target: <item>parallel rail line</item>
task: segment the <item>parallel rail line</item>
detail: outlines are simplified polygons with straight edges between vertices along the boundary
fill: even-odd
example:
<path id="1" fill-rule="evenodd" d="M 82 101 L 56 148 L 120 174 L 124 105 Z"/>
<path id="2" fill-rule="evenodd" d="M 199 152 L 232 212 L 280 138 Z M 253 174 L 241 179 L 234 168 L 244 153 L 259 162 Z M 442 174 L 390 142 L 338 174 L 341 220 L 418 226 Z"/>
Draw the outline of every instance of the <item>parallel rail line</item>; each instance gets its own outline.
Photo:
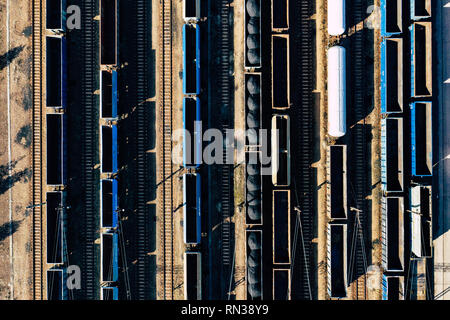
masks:
<path id="1" fill-rule="evenodd" d="M 230 57 L 230 47 L 229 0 L 222 0 L 220 3 L 220 36 L 218 40 L 218 44 L 221 58 L 219 69 L 219 88 L 220 95 L 221 107 L 229 111 L 231 98 L 230 91 Z M 233 210 L 231 198 L 232 190 L 232 171 L 233 165 L 228 164 L 226 145 L 224 147 L 224 154 L 223 158 L 224 162 L 221 172 L 222 178 L 222 212 L 221 235 L 222 261 L 224 266 L 229 266 L 231 262 L 231 218 Z M 229 127 L 230 121 L 229 113 L 226 113 L 222 122 L 223 135 Z"/>
<path id="2" fill-rule="evenodd" d="M 137 299 L 142 300 L 148 299 L 148 295 L 149 279 L 147 269 L 147 255 L 148 243 L 147 210 L 146 198 L 147 192 L 147 186 L 146 182 L 148 174 L 147 169 L 146 153 L 147 139 L 147 114 L 145 101 L 148 96 L 147 57 L 147 11 L 146 5 L 147 1 L 143 0 L 138 0 L 135 2 L 136 8 L 136 54 L 137 68 L 136 72 L 137 80 L 137 89 L 136 96 L 138 104 L 135 121 L 136 131 L 136 168 L 135 172 L 136 190 L 136 229 L 136 247 L 138 259 L 136 270 Z"/>
<path id="3" fill-rule="evenodd" d="M 172 0 L 163 0 L 161 4 L 160 26 L 162 27 L 161 40 L 160 83 L 160 99 L 161 103 L 160 108 L 160 132 L 163 138 L 160 147 L 160 154 L 162 162 L 160 173 L 160 181 L 162 181 L 160 192 L 162 220 L 160 238 L 163 249 L 163 281 L 164 299 L 169 300 L 173 299 L 173 208 L 172 159 L 172 61 Z"/>
<path id="4" fill-rule="evenodd" d="M 367 176 L 366 139 L 365 118 L 367 109 L 365 104 L 364 93 L 365 89 L 364 72 L 364 29 L 352 35 L 352 44 L 351 48 L 352 62 L 352 75 L 353 79 L 352 83 L 353 89 L 353 109 L 354 115 L 357 121 L 364 119 L 363 124 L 355 125 L 353 130 L 352 149 L 352 161 L 354 169 L 354 178 L 355 206 L 359 210 L 360 230 L 357 230 L 358 234 L 356 246 L 355 265 L 354 279 L 349 279 L 355 281 L 353 291 L 353 300 L 364 300 L 367 298 L 366 293 L 366 276 L 365 253 L 367 250 L 362 246 L 366 246 L 364 235 L 365 235 L 367 220 L 367 205 L 365 200 Z M 357 25 L 364 20 L 364 0 L 354 0 L 352 12 L 353 16 L 353 25 Z M 360 237 L 363 237 L 362 245 Z"/>
<path id="5" fill-rule="evenodd" d="M 83 26 L 82 31 L 82 44 L 81 44 L 83 60 L 82 73 L 82 109 L 83 119 L 82 138 L 83 142 L 82 151 L 82 182 L 84 189 L 84 225 L 83 232 L 84 238 L 82 264 L 82 291 L 84 299 L 92 300 L 97 299 L 98 283 L 96 280 L 98 258 L 96 256 L 96 251 L 95 241 L 97 237 L 97 223 L 98 211 L 96 201 L 97 199 L 95 186 L 98 181 L 95 166 L 97 162 L 96 157 L 96 153 L 98 145 L 97 133 L 98 121 L 98 106 L 97 99 L 93 92 L 96 90 L 96 82 L 99 62 L 98 57 L 98 29 L 97 24 L 94 18 L 97 14 L 97 0 L 83 0 L 82 5 L 83 18 L 82 22 Z"/>
<path id="6" fill-rule="evenodd" d="M 294 41 L 295 45 L 296 69 L 294 81 L 297 88 L 299 88 L 297 96 L 292 97 L 294 104 L 292 117 L 295 122 L 300 128 L 301 134 L 294 136 L 293 151 L 297 160 L 294 165 L 295 175 L 299 180 L 294 179 L 296 190 L 298 194 L 300 203 L 301 217 L 304 245 L 304 250 L 298 256 L 297 262 L 301 267 L 300 273 L 298 273 L 300 284 L 299 290 L 293 290 L 293 299 L 297 299 L 312 300 L 314 295 L 311 282 L 314 277 L 311 276 L 311 270 L 313 270 L 311 262 L 312 248 L 311 244 L 314 237 L 313 183 L 311 166 L 313 157 L 313 131 L 312 125 L 314 121 L 313 116 L 313 50 L 312 27 L 310 18 L 312 14 L 312 0 L 304 0 L 296 3 L 294 11 L 296 20 L 291 37 Z M 300 243 L 297 247 L 300 251 L 302 247 Z"/>
<path id="7" fill-rule="evenodd" d="M 33 156 L 32 160 L 33 176 L 32 194 L 33 202 L 33 300 L 43 300 L 43 263 L 42 258 L 43 254 L 42 247 L 42 206 L 39 205 L 42 203 L 42 160 L 41 156 L 42 148 L 42 98 L 41 100 L 42 75 L 42 5 L 40 0 L 33 0 L 33 11 L 32 15 L 33 29 L 33 65 L 32 69 L 33 97 L 33 116 L 32 120 L 33 132 Z"/>

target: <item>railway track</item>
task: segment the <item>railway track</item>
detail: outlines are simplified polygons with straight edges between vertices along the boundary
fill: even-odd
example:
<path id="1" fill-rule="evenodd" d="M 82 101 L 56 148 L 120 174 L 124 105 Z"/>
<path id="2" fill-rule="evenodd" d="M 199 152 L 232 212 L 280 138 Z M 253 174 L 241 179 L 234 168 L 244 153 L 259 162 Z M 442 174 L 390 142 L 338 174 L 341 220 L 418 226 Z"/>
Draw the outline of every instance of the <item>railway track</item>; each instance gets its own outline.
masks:
<path id="1" fill-rule="evenodd" d="M 32 78 L 33 84 L 33 117 L 32 121 L 33 131 L 33 156 L 32 160 L 33 176 L 32 196 L 33 198 L 33 300 L 43 300 L 43 283 L 42 238 L 42 206 L 40 205 L 42 202 L 42 160 L 41 155 L 42 149 L 41 145 L 42 139 L 42 102 L 41 98 L 42 72 L 42 6 L 40 0 L 33 0 L 33 13 L 32 17 L 33 29 L 33 74 Z"/>
<path id="2" fill-rule="evenodd" d="M 229 110 L 231 97 L 230 92 L 230 61 L 229 57 L 230 53 L 230 36 L 229 13 L 229 0 L 220 0 L 220 35 L 218 42 L 221 60 L 219 70 L 219 88 L 221 105 L 224 110 Z M 231 196 L 233 187 L 232 182 L 232 169 L 233 165 L 228 164 L 228 154 L 225 145 L 223 157 L 224 163 L 221 170 L 222 180 L 222 222 L 221 226 L 222 256 L 223 266 L 230 266 L 231 260 L 231 218 L 233 211 Z M 230 113 L 227 111 L 223 117 L 222 122 L 222 132 L 225 136 L 226 131 L 229 127 L 230 123 Z"/>
<path id="3" fill-rule="evenodd" d="M 354 274 L 353 285 L 353 300 L 364 300 L 367 298 L 366 293 L 366 258 L 365 254 L 367 251 L 365 247 L 366 243 L 364 237 L 367 226 L 367 207 L 365 199 L 366 194 L 367 170 L 366 145 L 366 134 L 365 119 L 367 110 L 364 97 L 365 92 L 364 69 L 364 28 L 363 30 L 353 33 L 351 48 L 353 100 L 353 112 L 355 119 L 354 123 L 363 119 L 362 123 L 355 125 L 353 129 L 352 140 L 352 162 L 354 170 L 353 185 L 355 196 L 355 206 L 359 211 L 360 228 L 358 232 L 354 265 L 355 269 L 353 273 Z M 365 4 L 365 0 L 354 0 L 352 10 L 353 25 L 355 26 L 364 20 Z"/>
<path id="4" fill-rule="evenodd" d="M 312 248 L 311 244 L 314 236 L 314 230 L 313 185 L 311 164 L 313 155 L 313 131 L 312 125 L 314 121 L 313 116 L 313 50 L 312 27 L 310 17 L 312 14 L 312 0 L 304 0 L 296 2 L 294 11 L 296 20 L 291 37 L 295 42 L 295 53 L 296 69 L 294 81 L 299 89 L 297 95 L 293 97 L 294 104 L 292 117 L 298 127 L 299 127 L 301 134 L 294 136 L 293 151 L 295 155 L 294 159 L 298 159 L 294 164 L 295 176 L 294 180 L 296 191 L 299 197 L 301 214 L 301 218 L 304 244 L 304 251 L 301 244 L 296 245 L 299 251 L 297 262 L 301 267 L 298 274 L 300 285 L 296 290 L 292 292 L 293 298 L 297 299 L 312 300 L 313 296 L 311 285 L 311 262 Z"/>
<path id="5" fill-rule="evenodd" d="M 148 177 L 146 155 L 146 150 L 148 133 L 147 129 L 148 125 L 147 120 L 147 103 L 144 101 L 148 98 L 147 55 L 147 40 L 148 36 L 147 29 L 147 1 L 143 0 L 138 0 L 135 2 L 136 8 L 136 64 L 137 68 L 136 73 L 137 78 L 136 85 L 136 93 L 137 105 L 135 121 L 136 143 L 136 166 L 135 170 L 136 192 L 136 248 L 137 252 L 136 281 L 136 298 L 140 300 L 148 299 L 148 288 L 149 280 L 147 268 L 148 264 L 147 254 L 149 240 L 147 222 L 147 212 L 146 195 L 148 194 L 146 181 Z"/>
<path id="6" fill-rule="evenodd" d="M 160 98 L 161 103 L 160 108 L 160 132 L 163 138 L 160 147 L 161 164 L 160 175 L 160 181 L 162 181 L 160 192 L 162 220 L 160 238 L 163 251 L 163 280 L 164 300 L 173 300 L 173 215 L 173 201 L 172 194 L 173 190 L 172 177 L 172 111 L 172 5 L 171 0 L 163 0 L 161 4 L 160 26 L 162 27 L 161 37 L 160 44 L 161 42 L 160 81 L 161 85 Z"/>
<path id="7" fill-rule="evenodd" d="M 82 5 L 82 33 L 82 42 L 81 47 L 83 59 L 82 74 L 82 112 L 83 116 L 82 129 L 82 184 L 84 188 L 84 217 L 83 233 L 84 239 L 82 265 L 82 294 L 84 299 L 92 300 L 98 298 L 98 281 L 96 281 L 97 267 L 98 260 L 96 256 L 95 247 L 95 241 L 97 237 L 97 223 L 98 211 L 96 202 L 97 196 L 95 187 L 98 182 L 95 166 L 97 162 L 96 155 L 98 144 L 97 132 L 98 126 L 98 106 L 97 99 L 93 92 L 97 89 L 96 83 L 96 79 L 98 72 L 98 27 L 94 18 L 97 14 L 98 4 L 97 0 L 83 0 Z"/>

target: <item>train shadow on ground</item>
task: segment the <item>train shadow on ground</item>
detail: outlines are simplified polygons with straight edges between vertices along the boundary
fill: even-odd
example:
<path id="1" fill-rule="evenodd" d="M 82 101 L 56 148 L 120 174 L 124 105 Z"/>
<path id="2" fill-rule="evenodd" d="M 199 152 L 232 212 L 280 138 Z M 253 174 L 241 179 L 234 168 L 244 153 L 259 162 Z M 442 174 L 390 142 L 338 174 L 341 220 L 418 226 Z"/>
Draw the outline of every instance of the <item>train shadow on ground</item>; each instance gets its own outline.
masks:
<path id="1" fill-rule="evenodd" d="M 119 254 L 119 293 L 122 299 L 156 299 L 156 238 L 157 234 L 156 225 L 156 199 L 157 195 L 156 144 L 156 102 L 147 100 L 155 97 L 156 52 L 151 47 L 152 13 L 151 1 L 138 0 L 145 3 L 146 11 L 144 23 L 148 32 L 144 50 L 147 62 L 144 68 L 138 65 L 139 44 L 136 33 L 136 18 L 138 14 L 138 4 L 120 3 L 120 57 L 121 67 L 119 71 L 119 102 L 118 111 L 120 120 L 118 124 L 119 163 L 121 169 L 118 176 L 119 180 L 119 208 L 124 210 L 121 217 L 122 230 L 125 241 L 123 245 L 124 251 Z M 144 185 L 136 185 L 136 178 L 139 171 L 138 162 L 143 162 Z M 140 209 L 138 197 L 139 188 L 144 191 L 145 203 L 144 210 Z M 145 85 L 144 92 L 138 92 L 138 84 L 144 80 Z M 144 141 L 144 152 L 139 151 L 138 138 Z M 144 118 L 145 128 L 140 127 L 142 114 Z M 143 95 L 142 99 L 138 102 L 138 94 Z"/>
<path id="2" fill-rule="evenodd" d="M 17 58 L 24 48 L 24 46 L 19 46 L 9 50 L 8 52 L 0 56 L 0 71 L 9 66 L 14 59 Z"/>

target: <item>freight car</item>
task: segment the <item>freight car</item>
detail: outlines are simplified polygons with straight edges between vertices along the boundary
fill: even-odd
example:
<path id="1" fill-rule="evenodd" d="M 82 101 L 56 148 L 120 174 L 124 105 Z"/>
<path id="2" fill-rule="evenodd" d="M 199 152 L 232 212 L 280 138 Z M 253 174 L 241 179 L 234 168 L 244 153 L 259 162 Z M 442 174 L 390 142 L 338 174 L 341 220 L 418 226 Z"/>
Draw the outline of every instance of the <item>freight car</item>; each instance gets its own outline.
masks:
<path id="1" fill-rule="evenodd" d="M 201 240 L 201 178 L 199 173 L 192 174 L 183 174 L 183 215 L 184 237 L 184 244 L 199 244 Z"/>
<path id="2" fill-rule="evenodd" d="M 382 264 L 385 270 L 388 271 L 399 272 L 404 270 L 404 201 L 403 197 L 382 197 L 381 201 L 382 213 Z"/>
<path id="3" fill-rule="evenodd" d="M 65 284 L 66 282 L 65 269 L 51 269 L 47 271 L 47 300 L 67 300 L 67 289 Z"/>
<path id="4" fill-rule="evenodd" d="M 410 6 L 411 20 L 417 21 L 423 19 L 430 18 L 432 13 L 432 0 L 410 0 Z"/>
<path id="5" fill-rule="evenodd" d="M 388 37 L 393 35 L 397 35 L 402 33 L 402 10 L 403 0 L 380 0 L 381 14 L 381 37 Z"/>
<path id="6" fill-rule="evenodd" d="M 63 114 L 57 113 L 59 114 L 47 114 L 46 118 L 47 132 L 46 142 L 47 158 L 46 177 L 47 175 L 47 184 L 53 186 L 63 186 L 66 182 L 66 166 L 67 162 L 66 159 L 67 155 L 66 140 L 66 116 Z"/>
<path id="7" fill-rule="evenodd" d="M 262 278 L 263 270 L 262 243 L 262 230 L 246 230 L 246 260 L 247 258 L 246 268 L 247 300 L 263 300 L 263 276 Z"/>
<path id="8" fill-rule="evenodd" d="M 101 273 L 101 281 L 106 282 L 113 282 L 117 281 L 118 277 L 118 237 L 117 233 L 101 233 L 101 265 L 100 269 Z"/>
<path id="9" fill-rule="evenodd" d="M 335 46 L 328 49 L 328 133 L 330 136 L 338 138 L 344 136 L 346 132 L 346 51 L 344 47 L 340 46 Z"/>
<path id="10" fill-rule="evenodd" d="M 183 138 L 183 165 L 187 168 L 196 168 L 200 165 L 202 154 L 202 136 L 201 115 L 201 103 L 199 97 L 183 97 L 183 127 L 184 131 Z"/>
<path id="11" fill-rule="evenodd" d="M 432 94 L 432 82 L 433 78 L 432 71 L 432 26 L 431 22 L 414 22 L 411 27 L 411 96 L 417 98 L 431 98 Z"/>
<path id="12" fill-rule="evenodd" d="M 113 229 L 117 227 L 118 221 L 118 181 L 115 179 L 102 179 L 100 182 L 100 197 L 101 227 Z"/>
<path id="13" fill-rule="evenodd" d="M 291 178 L 290 175 L 290 118 L 286 115 L 274 115 L 272 118 L 272 137 L 271 141 L 272 155 L 272 182 L 274 186 L 289 186 Z"/>
<path id="14" fill-rule="evenodd" d="M 244 3 L 245 8 L 244 25 L 245 48 L 244 51 L 244 68 L 261 68 L 261 30 L 262 32 L 261 23 L 261 0 L 245 0 Z"/>
<path id="15" fill-rule="evenodd" d="M 347 219 L 347 146 L 343 145 L 330 145 L 327 151 L 327 182 L 328 180 L 327 189 L 327 210 L 330 219 Z"/>
<path id="16" fill-rule="evenodd" d="M 418 102 L 411 103 L 411 149 L 412 175 L 417 176 L 431 176 L 433 169 L 433 159 L 432 155 L 433 151 L 432 147 L 433 143 L 432 114 L 432 102 Z"/>
<path id="17" fill-rule="evenodd" d="M 328 7 L 327 9 L 328 13 L 328 17 L 327 21 L 328 25 L 328 33 L 332 36 L 337 36 L 341 35 L 345 32 L 346 28 L 346 0 L 333 0 L 328 2 Z"/>
<path id="18" fill-rule="evenodd" d="M 280 32 L 285 31 L 289 29 L 289 0 L 272 0 L 272 31 L 275 32 Z"/>
<path id="19" fill-rule="evenodd" d="M 64 31 L 66 28 L 66 0 L 46 0 L 46 29 L 61 31 Z"/>
<path id="20" fill-rule="evenodd" d="M 291 278 L 290 269 L 273 269 L 273 300 L 291 300 Z"/>
<path id="21" fill-rule="evenodd" d="M 100 65 L 107 65 L 118 66 L 118 10 L 117 0 L 100 0 Z"/>
<path id="22" fill-rule="evenodd" d="M 193 22 L 197 22 L 200 20 L 201 16 L 201 0 L 184 0 L 183 11 L 183 16 L 184 20 L 186 23 Z"/>
<path id="23" fill-rule="evenodd" d="M 289 35 L 272 35 L 272 108 L 281 110 L 290 108 L 290 79 L 289 46 Z"/>
<path id="24" fill-rule="evenodd" d="M 290 199 L 290 190 L 273 190 L 273 199 L 272 218 L 273 234 L 272 238 L 273 244 L 273 264 L 288 264 L 291 262 L 290 227 L 291 204 Z"/>
<path id="25" fill-rule="evenodd" d="M 184 294 L 185 300 L 202 300 L 202 279 L 201 256 L 201 252 L 185 252 L 184 257 Z"/>
<path id="26" fill-rule="evenodd" d="M 118 168 L 118 156 L 117 133 L 117 125 L 112 125 L 108 126 L 103 124 L 101 127 L 100 137 L 101 147 L 100 145 L 101 159 L 101 173 L 109 173 L 113 174 L 117 172 Z"/>
<path id="27" fill-rule="evenodd" d="M 246 73 L 244 77 L 245 85 L 245 93 L 244 97 L 245 101 L 245 116 L 246 122 L 245 126 L 247 134 L 246 137 L 246 144 L 256 146 L 254 145 L 258 145 L 259 135 L 259 129 L 261 129 L 262 123 L 262 97 L 261 90 L 262 80 L 261 73 Z"/>
<path id="28" fill-rule="evenodd" d="M 46 209 L 47 245 L 47 263 L 58 264 L 63 263 L 64 231 L 64 209 L 65 193 L 61 191 L 56 191 L 52 192 L 47 192 L 46 197 L 46 203 L 47 211 Z"/>
<path id="29" fill-rule="evenodd" d="M 403 39 L 399 38 L 385 38 L 381 44 L 381 113 L 401 113 L 403 110 L 403 99 L 404 101 L 403 92 L 404 89 L 403 84 Z"/>
<path id="30" fill-rule="evenodd" d="M 67 69 L 66 54 L 66 41 L 65 37 L 46 36 L 46 103 L 47 107 L 60 108 L 65 108 L 66 104 L 66 80 L 67 76 L 66 73 Z"/>
<path id="31" fill-rule="evenodd" d="M 403 161 L 403 118 L 385 118 L 381 120 L 381 174 L 382 190 L 386 192 L 399 192 L 403 191 L 404 180 Z"/>
<path id="32" fill-rule="evenodd" d="M 101 118 L 106 119 L 117 119 L 118 94 L 118 82 L 117 71 L 113 70 L 112 71 L 106 70 L 100 70 L 100 106 Z"/>
<path id="33" fill-rule="evenodd" d="M 347 224 L 328 224 L 327 233 L 327 285 L 328 295 L 332 298 L 343 298 L 347 297 Z"/>
<path id="34" fill-rule="evenodd" d="M 382 282 L 382 300 L 394 300 L 392 301 L 404 300 L 404 277 L 402 276 L 391 276 L 383 275 Z"/>
<path id="35" fill-rule="evenodd" d="M 411 217 L 410 221 L 411 229 L 411 250 L 415 255 L 415 256 L 420 258 L 432 256 L 432 186 L 415 186 L 410 189 L 411 213 Z"/>
<path id="36" fill-rule="evenodd" d="M 263 222 L 263 217 L 262 213 L 263 207 L 263 187 L 261 171 L 260 154 L 259 152 L 247 152 L 245 155 L 245 186 L 246 190 L 245 194 L 246 212 L 246 225 L 261 225 Z"/>
<path id="37" fill-rule="evenodd" d="M 199 95 L 201 90 L 200 73 L 200 51 L 201 45 L 200 30 L 200 26 L 196 24 L 184 24 L 182 29 L 183 43 L 183 95 Z"/>

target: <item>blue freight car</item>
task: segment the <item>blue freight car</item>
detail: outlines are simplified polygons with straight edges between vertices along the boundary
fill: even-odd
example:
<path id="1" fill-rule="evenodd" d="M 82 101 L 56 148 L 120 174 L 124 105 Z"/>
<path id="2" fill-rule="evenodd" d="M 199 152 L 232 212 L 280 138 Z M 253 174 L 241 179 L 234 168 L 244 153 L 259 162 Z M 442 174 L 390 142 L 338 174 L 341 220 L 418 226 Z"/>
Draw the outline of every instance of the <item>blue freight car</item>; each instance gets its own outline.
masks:
<path id="1" fill-rule="evenodd" d="M 403 109 L 403 40 L 399 38 L 385 38 L 381 44 L 381 113 L 401 113 Z"/>
<path id="2" fill-rule="evenodd" d="M 108 282 L 113 282 L 117 281 L 118 277 L 118 237 L 117 233 L 102 233 L 101 236 L 101 281 Z"/>
<path id="3" fill-rule="evenodd" d="M 184 131 L 183 140 L 183 165 L 187 168 L 198 168 L 201 162 L 202 148 L 202 135 L 201 114 L 201 102 L 199 98 L 195 98 L 185 97 L 183 100 L 183 127 Z"/>
<path id="4" fill-rule="evenodd" d="M 397 35 L 402 33 L 402 0 L 380 0 L 381 12 L 381 37 L 388 37 L 393 35 Z"/>
<path id="5" fill-rule="evenodd" d="M 197 24 L 184 24 L 182 32 L 183 36 L 183 94 L 188 95 L 199 95 L 201 90 L 200 75 L 200 47 L 201 43 L 200 36 L 200 26 Z"/>
<path id="6" fill-rule="evenodd" d="M 412 175 L 417 176 L 432 176 L 433 167 L 432 147 L 433 143 L 432 118 L 432 102 L 415 102 L 411 104 L 411 155 Z"/>
<path id="7" fill-rule="evenodd" d="M 199 173 L 192 174 L 184 174 L 183 177 L 183 212 L 184 240 L 185 244 L 199 244 L 201 240 L 201 178 Z"/>
<path id="8" fill-rule="evenodd" d="M 117 133 L 117 125 L 106 126 L 104 124 L 101 128 L 101 173 L 116 173 L 118 168 L 118 156 Z"/>
<path id="9" fill-rule="evenodd" d="M 388 276 L 384 274 L 383 273 L 382 282 L 382 300 L 404 300 L 404 277 L 402 276 Z"/>
<path id="10" fill-rule="evenodd" d="M 100 73 L 100 92 L 101 90 L 100 99 L 100 107 L 101 117 L 105 119 L 117 119 L 118 91 L 118 80 L 117 71 L 102 70 Z"/>
<path id="11" fill-rule="evenodd" d="M 101 199 L 100 203 L 101 209 L 100 208 L 101 216 L 101 226 L 104 228 L 116 228 L 118 221 L 118 181 L 115 179 L 102 179 L 100 185 L 100 193 Z"/>
<path id="12" fill-rule="evenodd" d="M 66 81 L 67 77 L 66 70 L 67 72 L 66 49 L 66 41 L 65 37 L 46 36 L 46 103 L 47 107 L 62 108 L 66 107 Z"/>

